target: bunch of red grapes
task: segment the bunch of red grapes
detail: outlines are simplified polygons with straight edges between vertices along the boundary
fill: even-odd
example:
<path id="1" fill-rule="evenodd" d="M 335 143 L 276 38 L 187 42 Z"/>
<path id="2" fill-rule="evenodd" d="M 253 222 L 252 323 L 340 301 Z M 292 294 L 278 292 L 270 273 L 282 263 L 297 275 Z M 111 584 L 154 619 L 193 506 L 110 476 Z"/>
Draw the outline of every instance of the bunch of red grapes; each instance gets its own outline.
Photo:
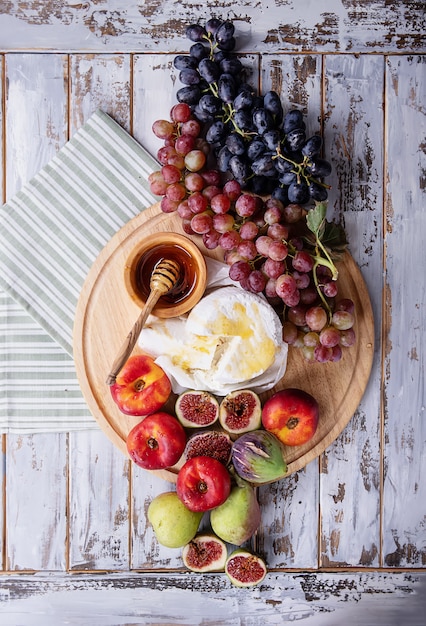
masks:
<path id="1" fill-rule="evenodd" d="M 169 120 L 156 120 L 153 125 L 153 134 L 164 142 L 156 155 L 161 168 L 149 176 L 151 191 L 161 197 L 161 209 L 167 213 L 176 212 L 181 218 L 184 231 L 189 235 L 201 236 L 206 249 L 220 248 L 229 267 L 229 277 L 248 291 L 263 294 L 282 317 L 284 341 L 301 349 L 307 360 L 320 362 L 337 361 L 342 357 L 342 349 L 355 344 L 353 300 L 338 297 L 337 271 L 332 258 L 332 252 L 322 245 L 318 235 L 310 226 L 306 215 L 315 210 L 328 194 L 319 177 L 328 175 L 331 169 L 326 161 L 317 155 L 322 142 L 304 137 L 300 113 L 293 110 L 282 116 L 274 101 L 276 115 L 271 117 L 275 131 L 279 124 L 278 143 L 275 152 L 271 149 L 271 134 L 266 127 L 242 131 L 229 114 L 236 109 L 219 97 L 218 80 L 228 73 L 219 68 L 209 84 L 203 77 L 196 83 L 199 60 L 193 64 L 189 54 L 184 80 L 192 80 L 197 89 L 183 88 L 178 95 L 179 102 L 172 107 Z M 220 51 L 222 60 L 228 58 L 227 70 L 236 56 L 229 50 L 217 49 L 215 34 L 204 27 L 188 28 L 189 37 L 195 38 L 198 56 L 202 54 L 200 47 L 211 50 L 207 58 L 220 66 L 215 57 Z M 240 168 L 255 139 L 263 151 L 257 155 L 256 163 L 262 162 L 267 169 L 260 174 L 253 171 L 253 161 L 247 171 Z M 201 119 L 200 100 L 207 93 L 216 99 L 211 119 Z M 302 137 L 300 146 L 290 150 L 286 143 L 289 133 L 295 142 L 294 123 L 302 128 L 297 134 Z M 229 120 L 220 141 L 217 135 L 218 121 L 221 131 L 225 114 Z M 225 99 L 232 101 L 245 91 L 241 85 Z M 229 164 L 235 155 L 232 151 L 240 151 L 238 167 Z M 253 117 L 258 109 L 253 105 Z M 308 206 L 309 201 L 314 202 L 316 206 Z M 274 188 L 268 193 L 271 182 Z M 228 26 L 228 36 L 233 30 Z M 180 54 L 179 64 L 184 63 Z M 273 163 L 273 170 L 266 163 Z"/>

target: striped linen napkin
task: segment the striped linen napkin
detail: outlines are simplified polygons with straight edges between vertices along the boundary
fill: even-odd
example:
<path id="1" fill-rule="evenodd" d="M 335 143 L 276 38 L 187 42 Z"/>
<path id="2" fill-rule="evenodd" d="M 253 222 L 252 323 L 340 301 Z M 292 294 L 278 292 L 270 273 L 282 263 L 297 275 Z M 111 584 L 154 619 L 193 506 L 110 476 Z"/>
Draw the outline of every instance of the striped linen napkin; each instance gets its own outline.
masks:
<path id="1" fill-rule="evenodd" d="M 18 433 L 59 432 L 97 427 L 80 391 L 72 357 L 72 338 L 75 309 L 83 283 L 95 259 L 109 240 L 125 223 L 158 200 L 150 191 L 147 178 L 150 172 L 158 168 L 158 163 L 124 130 L 112 118 L 98 110 L 44 168 L 9 201 L 0 208 L 0 432 Z"/>

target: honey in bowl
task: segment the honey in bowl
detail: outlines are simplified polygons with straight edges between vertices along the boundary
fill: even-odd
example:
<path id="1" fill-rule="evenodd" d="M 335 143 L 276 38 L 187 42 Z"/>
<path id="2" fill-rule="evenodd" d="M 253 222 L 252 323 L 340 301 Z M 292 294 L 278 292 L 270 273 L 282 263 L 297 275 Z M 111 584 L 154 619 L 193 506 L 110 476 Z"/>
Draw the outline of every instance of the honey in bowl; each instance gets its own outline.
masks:
<path id="1" fill-rule="evenodd" d="M 136 265 L 134 278 L 136 291 L 141 298 L 146 300 L 150 292 L 150 279 L 155 269 L 161 261 L 166 260 L 176 261 L 180 268 L 179 276 L 175 285 L 164 295 L 160 299 L 160 304 L 166 307 L 175 305 L 182 301 L 189 296 L 195 287 L 196 283 L 196 270 L 190 254 L 183 247 L 176 245 L 161 245 L 155 247 L 143 254 Z"/>
<path id="2" fill-rule="evenodd" d="M 200 299 L 204 293 L 207 277 L 207 272 L 204 258 L 196 244 L 183 235 L 165 232 L 152 235 L 145 241 L 141 242 L 134 249 L 128 259 L 125 268 L 125 281 L 127 290 L 132 299 L 140 306 L 144 306 L 150 292 L 150 282 L 153 271 L 163 259 L 177 262 L 180 268 L 180 273 L 175 285 L 165 294 L 161 296 L 154 308 L 153 314 L 159 317 L 173 317 L 181 315 L 189 311 Z"/>

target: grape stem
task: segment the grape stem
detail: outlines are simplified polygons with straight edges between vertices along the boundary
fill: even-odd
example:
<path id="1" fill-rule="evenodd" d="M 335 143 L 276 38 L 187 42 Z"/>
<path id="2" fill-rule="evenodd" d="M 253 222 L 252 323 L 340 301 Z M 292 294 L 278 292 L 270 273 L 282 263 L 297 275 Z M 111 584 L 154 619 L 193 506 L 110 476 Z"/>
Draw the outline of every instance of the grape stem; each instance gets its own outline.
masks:
<path id="1" fill-rule="evenodd" d="M 315 237 L 315 255 L 311 255 L 314 260 L 313 276 L 316 289 L 328 313 L 330 320 L 333 313 L 321 289 L 319 284 L 316 270 L 318 265 L 322 265 L 330 269 L 334 281 L 338 279 L 338 271 L 321 239 L 321 235 L 325 221 L 326 207 L 326 203 L 317 203 L 316 207 L 307 214 L 306 218 L 308 227 Z"/>
<path id="2" fill-rule="evenodd" d="M 327 264 L 319 262 L 325 260 L 320 257 L 314 257 L 315 261 L 313 269 L 313 276 L 315 287 L 320 298 L 327 312 L 330 322 L 332 315 L 332 311 L 320 287 L 316 270 L 318 266 L 321 264 L 329 266 Z"/>
<path id="3" fill-rule="evenodd" d="M 338 280 L 338 271 L 329 254 L 327 250 L 318 237 L 317 236 L 316 244 L 316 248 L 317 256 L 313 257 L 319 260 L 317 264 L 321 264 L 327 267 L 331 270 L 332 274 L 332 280 Z M 326 258 L 318 254 L 318 249 L 319 247 Z"/>
<path id="4" fill-rule="evenodd" d="M 321 240 L 323 232 L 327 207 L 326 203 L 316 203 L 315 208 L 308 212 L 306 219 L 307 225 L 309 229 L 313 234 L 315 238 L 315 246 L 316 258 L 318 262 L 329 268 L 332 273 L 332 279 L 337 281 L 338 275 L 338 271 L 331 258 L 326 248 L 323 244 Z"/>
<path id="5" fill-rule="evenodd" d="M 213 83 L 209 83 L 209 88 L 213 95 L 217 98 L 218 96 L 218 90 L 217 83 L 215 82 Z"/>
<path id="6" fill-rule="evenodd" d="M 312 271 L 315 288 L 328 314 L 329 319 L 331 321 L 332 311 L 321 289 L 316 270 L 321 265 L 327 267 L 332 272 L 332 280 L 334 281 L 338 279 L 338 271 L 327 250 L 321 241 L 316 232 L 312 232 L 315 236 L 315 253 L 309 253 L 314 262 L 314 265 Z M 297 250 L 290 242 L 285 242 L 289 249 L 289 254 L 292 258 L 296 254 Z"/>
<path id="7" fill-rule="evenodd" d="M 293 173 L 296 174 L 298 183 L 300 183 L 301 177 L 305 179 L 308 184 L 313 182 L 322 187 L 326 189 L 331 189 L 331 186 L 305 173 L 305 168 L 310 165 L 309 158 L 305 156 L 302 162 L 298 163 L 287 157 L 282 154 L 278 146 L 276 149 L 277 154 L 272 157 L 272 159 L 280 158 L 292 164 L 294 168 Z"/>
<path id="8" fill-rule="evenodd" d="M 314 262 L 315 267 L 322 265 L 326 267 L 331 270 L 332 276 L 332 280 L 334 281 L 338 279 L 338 271 L 335 265 L 331 259 L 326 249 L 321 242 L 318 237 L 316 237 L 315 250 L 315 254 L 309 253 L 312 258 Z M 290 256 L 294 257 L 297 251 L 291 243 L 283 240 L 288 247 L 290 252 Z M 325 259 L 318 249 L 319 247 L 325 256 Z"/>

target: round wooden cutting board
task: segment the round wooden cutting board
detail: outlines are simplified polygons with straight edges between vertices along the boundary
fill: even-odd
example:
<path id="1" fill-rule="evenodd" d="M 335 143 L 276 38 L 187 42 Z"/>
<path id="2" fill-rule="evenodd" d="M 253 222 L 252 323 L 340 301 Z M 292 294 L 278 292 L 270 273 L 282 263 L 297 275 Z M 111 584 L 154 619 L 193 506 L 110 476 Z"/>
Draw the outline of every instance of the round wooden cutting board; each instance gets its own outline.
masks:
<path id="1" fill-rule="evenodd" d="M 154 233 L 167 231 L 183 233 L 179 215 L 162 213 L 158 202 L 141 213 L 122 228 L 104 248 L 90 270 L 82 290 L 76 311 L 74 330 L 74 359 L 81 388 L 90 410 L 104 432 L 121 451 L 127 455 L 126 438 L 129 431 L 142 418 L 127 416 L 121 413 L 112 399 L 106 379 L 119 348 L 141 311 L 128 294 L 124 281 L 124 268 L 130 252 L 140 241 Z M 299 470 L 323 452 L 338 436 L 346 426 L 359 404 L 369 379 L 374 354 L 374 323 L 370 300 L 362 275 L 348 252 L 338 264 L 339 276 L 339 296 L 352 298 L 356 308 L 356 325 L 357 343 L 350 348 L 343 350 L 344 357 L 338 363 L 307 363 L 297 349 L 289 348 L 287 371 L 281 381 L 271 390 L 261 395 L 262 402 L 281 388 L 297 387 L 311 393 L 318 401 L 320 409 L 320 421 L 315 437 L 302 447 L 286 448 L 285 455 L 289 474 Z M 175 482 L 178 468 L 153 472 L 169 481 Z M 196 243 L 206 256 L 221 260 L 221 251 L 205 249 L 199 237 Z M 173 396 L 165 408 L 173 412 L 174 400 Z"/>

